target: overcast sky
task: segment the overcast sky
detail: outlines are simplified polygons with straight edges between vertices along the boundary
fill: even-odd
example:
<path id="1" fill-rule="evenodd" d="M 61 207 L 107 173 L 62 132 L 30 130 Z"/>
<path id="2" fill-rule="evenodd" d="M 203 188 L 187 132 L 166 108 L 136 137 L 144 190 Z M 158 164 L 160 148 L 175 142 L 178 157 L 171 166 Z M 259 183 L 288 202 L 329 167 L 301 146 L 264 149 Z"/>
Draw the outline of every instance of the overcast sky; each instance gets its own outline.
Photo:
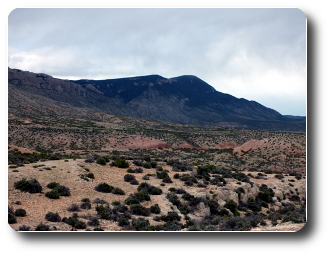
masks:
<path id="1" fill-rule="evenodd" d="M 8 17 L 8 66 L 37 73 L 45 73 L 57 78 L 72 79 L 105 79 L 157 74 L 167 78 L 188 74 L 197 76 L 221 92 L 228 93 L 236 97 L 256 101 L 283 114 L 305 116 L 307 83 L 306 74 L 306 18 L 303 12 L 298 9 L 15 9 Z"/>

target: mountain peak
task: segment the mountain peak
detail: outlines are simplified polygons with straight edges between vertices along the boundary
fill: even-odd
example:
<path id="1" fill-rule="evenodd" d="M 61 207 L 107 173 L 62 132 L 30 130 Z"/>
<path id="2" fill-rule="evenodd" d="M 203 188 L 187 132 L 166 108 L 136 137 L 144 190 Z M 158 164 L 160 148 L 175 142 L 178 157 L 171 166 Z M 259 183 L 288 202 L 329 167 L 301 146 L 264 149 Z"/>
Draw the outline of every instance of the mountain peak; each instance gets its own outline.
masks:
<path id="1" fill-rule="evenodd" d="M 299 118 L 290 118 L 282 115 L 275 111 L 256 102 L 237 98 L 231 95 L 218 92 L 210 85 L 194 75 L 184 75 L 168 79 L 156 74 L 141 76 L 116 79 L 98 80 L 79 80 L 71 81 L 58 79 L 42 74 L 35 74 L 30 72 L 8 69 L 8 76 L 9 88 L 22 93 L 22 98 L 33 94 L 44 98 L 44 102 L 52 101 L 50 109 L 54 109 L 54 102 L 65 104 L 102 113 L 125 116 L 140 117 L 184 124 L 245 128 L 254 129 L 268 129 L 293 130 L 298 131 L 305 130 L 305 119 Z M 43 103 L 35 109 L 47 109 Z M 32 99 L 36 105 L 40 103 Z M 27 106 L 21 106 L 21 110 Z"/>

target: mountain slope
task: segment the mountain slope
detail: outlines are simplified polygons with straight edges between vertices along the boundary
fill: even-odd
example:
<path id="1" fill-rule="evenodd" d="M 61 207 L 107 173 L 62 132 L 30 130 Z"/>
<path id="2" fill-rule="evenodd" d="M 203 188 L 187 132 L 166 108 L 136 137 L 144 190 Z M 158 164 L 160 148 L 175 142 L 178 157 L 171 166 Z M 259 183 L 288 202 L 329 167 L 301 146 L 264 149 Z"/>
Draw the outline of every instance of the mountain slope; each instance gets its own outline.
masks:
<path id="1" fill-rule="evenodd" d="M 9 68 L 8 72 L 9 94 L 9 112 L 20 112 L 16 110 L 32 103 L 37 110 L 39 105 L 43 110 L 48 108 L 44 106 L 52 102 L 53 114 L 61 115 L 61 106 L 75 112 L 83 111 L 100 112 L 117 115 L 147 118 L 192 125 L 206 125 L 256 129 L 268 129 L 301 131 L 305 130 L 305 119 L 283 116 L 274 110 L 267 108 L 256 102 L 238 98 L 217 91 L 211 86 L 195 76 L 187 75 L 168 79 L 157 75 L 153 75 L 119 79 L 97 80 L 83 80 L 73 81 L 57 79 L 45 74 L 38 74 Z M 20 106 L 19 94 L 26 99 Z M 38 102 L 32 99 L 28 102 L 27 97 L 31 98 L 38 95 Z M 15 100 L 12 99 L 15 94 Z"/>

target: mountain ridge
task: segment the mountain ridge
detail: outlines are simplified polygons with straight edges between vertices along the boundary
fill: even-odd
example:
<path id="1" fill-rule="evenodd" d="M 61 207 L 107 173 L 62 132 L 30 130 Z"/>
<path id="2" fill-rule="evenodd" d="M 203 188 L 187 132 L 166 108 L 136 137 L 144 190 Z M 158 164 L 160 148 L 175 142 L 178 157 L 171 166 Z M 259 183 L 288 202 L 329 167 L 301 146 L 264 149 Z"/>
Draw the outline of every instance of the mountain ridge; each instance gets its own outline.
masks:
<path id="1" fill-rule="evenodd" d="M 184 124 L 203 126 L 216 126 L 255 129 L 268 129 L 298 131 L 305 131 L 306 122 L 303 117 L 291 116 L 285 116 L 272 109 L 266 107 L 257 102 L 235 97 L 215 90 L 213 87 L 194 75 L 186 75 L 170 78 L 165 78 L 157 74 L 142 76 L 115 79 L 95 80 L 84 79 L 78 80 L 66 80 L 55 78 L 46 74 L 40 74 L 9 68 L 8 73 L 9 95 L 9 112 L 14 107 L 11 103 L 11 89 L 16 88 L 16 100 L 20 98 L 19 93 L 32 95 L 39 95 L 45 103 L 49 99 L 60 104 L 65 104 L 70 108 L 88 109 L 92 111 L 123 116 L 129 116 L 154 119 Z M 56 108 L 56 103 L 51 104 Z"/>

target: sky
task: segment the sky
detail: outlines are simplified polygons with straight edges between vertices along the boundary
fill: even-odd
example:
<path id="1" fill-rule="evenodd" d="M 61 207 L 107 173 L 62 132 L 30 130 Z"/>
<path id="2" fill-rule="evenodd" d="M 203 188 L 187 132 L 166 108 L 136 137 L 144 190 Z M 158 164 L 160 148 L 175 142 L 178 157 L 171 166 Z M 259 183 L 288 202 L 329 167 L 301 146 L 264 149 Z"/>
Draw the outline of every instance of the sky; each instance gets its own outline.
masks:
<path id="1" fill-rule="evenodd" d="M 185 75 L 195 75 L 214 87 L 218 91 L 230 94 L 236 97 L 256 101 L 285 115 L 306 116 L 307 71 L 306 54 L 306 16 L 301 10 L 294 8 L 140 8 L 77 9 L 72 8 L 22 8 L 13 10 L 8 17 L 8 67 L 39 73 L 45 73 L 57 78 L 68 79 L 108 79 L 156 74 L 169 78 Z"/>

